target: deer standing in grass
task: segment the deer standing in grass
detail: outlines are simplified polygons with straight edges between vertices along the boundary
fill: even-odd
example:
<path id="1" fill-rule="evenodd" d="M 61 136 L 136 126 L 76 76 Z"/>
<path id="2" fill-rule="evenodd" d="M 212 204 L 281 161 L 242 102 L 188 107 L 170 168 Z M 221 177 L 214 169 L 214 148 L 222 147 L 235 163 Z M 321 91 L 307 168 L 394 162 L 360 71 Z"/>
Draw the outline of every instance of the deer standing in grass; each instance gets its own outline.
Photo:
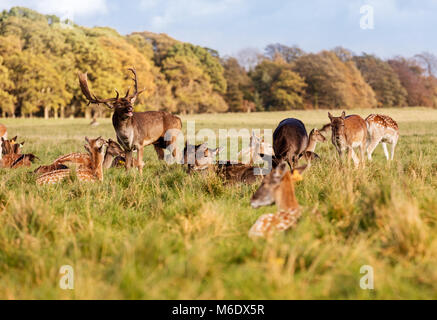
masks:
<path id="1" fill-rule="evenodd" d="M 80 167 L 76 170 L 76 176 L 79 181 L 84 182 L 103 181 L 103 170 L 104 148 L 106 144 L 105 140 L 100 137 L 96 139 L 91 139 L 85 138 L 87 144 L 84 146 L 90 156 L 90 161 L 88 165 Z M 71 176 L 73 170 L 69 169 L 65 169 L 61 170 L 58 170 L 46 173 L 38 177 L 36 181 L 38 185 L 44 185 L 60 183 L 67 178 Z"/>
<path id="2" fill-rule="evenodd" d="M 133 69 L 129 69 L 133 74 L 134 91 L 131 95 L 129 89 L 125 96 L 121 99 L 118 91 L 115 98 L 107 99 L 100 99 L 93 95 L 88 87 L 87 74 L 79 74 L 79 80 L 81 89 L 84 95 L 90 103 L 103 104 L 114 111 L 112 121 L 117 136 L 117 140 L 124 149 L 126 154 L 126 169 L 132 168 L 133 164 L 132 154 L 134 150 L 138 150 L 138 159 L 137 167 L 141 173 L 144 166 L 143 157 L 144 147 L 153 144 L 160 160 L 164 160 L 164 151 L 170 144 L 174 146 L 173 153 L 174 158 L 177 154 L 176 143 L 177 136 L 182 128 L 182 123 L 180 118 L 164 111 L 133 112 L 133 106 L 139 95 L 144 91 L 138 91 L 138 84 L 136 71 Z"/>
<path id="3" fill-rule="evenodd" d="M 303 153 L 299 155 L 299 159 L 304 158 L 307 162 L 309 167 L 314 159 L 320 159 L 319 155 L 315 153 L 315 150 L 318 142 L 324 143 L 326 140 L 325 136 L 317 129 L 313 129 L 310 133 L 309 137 L 309 141 L 306 149 Z"/>
<path id="4" fill-rule="evenodd" d="M 1 124 L 0 125 L 0 140 L 2 139 L 7 140 L 7 130 L 6 126 L 5 126 Z M 3 155 L 2 144 L 0 144 L 0 160 L 1 160 Z"/>
<path id="5" fill-rule="evenodd" d="M 361 162 L 364 167 L 365 163 L 365 153 L 367 142 L 367 126 L 365 121 L 359 115 L 351 115 L 346 117 L 346 113 L 344 111 L 340 117 L 333 117 L 330 112 L 328 115 L 331 121 L 332 135 L 332 143 L 336 148 L 341 159 L 344 152 L 347 151 L 349 160 L 351 157 L 356 167 L 358 167 Z M 360 158 L 359 160 L 353 148 L 360 148 Z"/>
<path id="6" fill-rule="evenodd" d="M 382 143 L 383 149 L 387 160 L 393 160 L 396 147 L 400 136 L 399 131 L 398 125 L 395 120 L 388 116 L 377 114 L 371 114 L 365 120 L 367 124 L 368 132 L 368 142 L 367 151 L 369 160 L 372 160 L 372 155 L 375 149 L 379 143 Z M 389 153 L 387 147 L 387 143 L 391 144 L 391 156 Z"/>
<path id="7" fill-rule="evenodd" d="M 251 200 L 251 206 L 256 209 L 261 207 L 270 205 L 276 203 L 279 211 L 275 214 L 266 214 L 261 216 L 249 231 L 249 237 L 269 237 L 278 232 L 284 231 L 296 225 L 301 215 L 301 211 L 295 193 L 295 183 L 303 179 L 301 174 L 307 167 L 296 168 L 292 174 L 289 169 L 286 162 L 282 161 L 277 167 L 273 169 L 264 179 L 260 187 L 253 196 Z"/>

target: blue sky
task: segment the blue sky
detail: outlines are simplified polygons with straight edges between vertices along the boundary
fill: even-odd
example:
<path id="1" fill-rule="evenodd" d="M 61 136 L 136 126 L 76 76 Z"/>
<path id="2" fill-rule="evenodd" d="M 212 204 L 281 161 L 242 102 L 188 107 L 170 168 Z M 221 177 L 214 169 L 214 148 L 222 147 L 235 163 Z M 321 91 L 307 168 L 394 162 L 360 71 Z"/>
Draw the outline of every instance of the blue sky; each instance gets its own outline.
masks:
<path id="1" fill-rule="evenodd" d="M 109 0 L 0 0 L 0 9 L 7 9 L 17 5 L 29 7 L 44 13 L 53 13 L 63 17 L 72 17 L 77 24 L 88 26 L 108 26 L 114 28 L 123 34 L 144 30 L 168 34 L 177 39 L 216 49 L 223 55 L 234 55 L 241 49 L 250 47 L 262 50 L 267 44 L 279 42 L 288 45 L 297 45 L 307 51 L 317 52 L 323 49 L 330 49 L 338 45 L 348 48 L 357 53 L 368 52 L 387 58 L 398 54 L 410 56 L 423 51 L 429 51 L 437 55 L 437 42 L 434 37 L 437 26 L 437 0 L 409 1 L 405 0 L 269 0 Z M 360 29 L 360 8 L 364 5 L 371 5 L 374 10 L 374 30 L 364 30 Z"/>

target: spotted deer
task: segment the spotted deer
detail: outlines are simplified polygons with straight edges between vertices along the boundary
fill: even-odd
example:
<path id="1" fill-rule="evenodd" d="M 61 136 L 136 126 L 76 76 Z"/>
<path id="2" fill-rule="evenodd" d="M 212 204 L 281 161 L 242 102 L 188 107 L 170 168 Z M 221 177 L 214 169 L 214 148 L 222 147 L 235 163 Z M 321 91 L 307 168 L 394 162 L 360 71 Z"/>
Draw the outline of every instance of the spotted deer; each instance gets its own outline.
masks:
<path id="1" fill-rule="evenodd" d="M 249 236 L 253 238 L 260 237 L 267 238 L 278 232 L 285 231 L 295 226 L 301 215 L 301 211 L 295 193 L 295 183 L 303 180 L 301 173 L 308 167 L 306 166 L 297 168 L 291 173 L 285 161 L 283 161 L 269 173 L 264 179 L 261 185 L 251 199 L 251 206 L 256 209 L 261 207 L 270 205 L 276 203 L 278 210 L 276 214 L 266 214 L 261 216 L 252 227 L 249 232 Z"/>
<path id="2" fill-rule="evenodd" d="M 328 113 L 329 118 L 331 122 L 332 136 L 332 143 L 336 148 L 341 159 L 344 152 L 347 151 L 349 160 L 351 157 L 356 167 L 361 163 L 364 167 L 365 163 L 365 152 L 367 141 L 367 126 L 365 121 L 359 115 L 354 115 L 346 116 L 344 110 L 340 117 L 335 117 Z M 359 148 L 360 152 L 360 158 L 359 160 L 353 148 Z"/>
<path id="3" fill-rule="evenodd" d="M 83 166 L 78 168 L 76 172 L 77 179 L 82 182 L 86 182 L 103 181 L 103 170 L 104 148 L 106 142 L 103 138 L 91 139 L 85 138 L 87 144 L 84 146 L 90 156 L 90 162 L 87 167 Z M 44 185 L 57 184 L 70 177 L 73 173 L 71 169 L 64 169 L 50 172 L 42 175 L 37 178 L 36 183 L 39 185 Z"/>
<path id="4" fill-rule="evenodd" d="M 132 154 L 134 150 L 138 151 L 137 167 L 141 174 L 144 164 L 143 159 L 144 147 L 153 144 L 160 160 L 164 160 L 164 150 L 170 145 L 175 146 L 172 153 L 175 158 L 178 155 L 176 145 L 177 136 L 182 128 L 182 122 L 180 118 L 164 111 L 133 112 L 133 107 L 138 97 L 145 90 L 139 91 L 138 87 L 137 75 L 134 68 L 128 69 L 133 73 L 134 89 L 133 95 L 128 89 L 125 96 L 121 98 L 117 90 L 116 97 L 108 99 L 99 99 L 89 90 L 87 74 L 83 74 L 79 73 L 79 81 L 82 92 L 88 101 L 95 104 L 103 104 L 114 111 L 112 120 L 118 141 L 123 148 L 126 154 L 126 169 L 132 168 L 133 164 Z"/>
<path id="5" fill-rule="evenodd" d="M 5 126 L 1 124 L 0 125 L 0 139 L 8 140 L 7 139 L 7 130 L 6 126 Z M 3 155 L 2 144 L 0 144 L 0 160 L 1 160 Z"/>
<path id="6" fill-rule="evenodd" d="M 387 160 L 393 160 L 396 147 L 400 136 L 399 131 L 398 125 L 395 120 L 388 116 L 379 114 L 371 114 L 365 120 L 367 124 L 368 132 L 368 140 L 367 149 L 368 159 L 372 161 L 372 155 L 375 149 L 379 143 L 382 143 L 383 149 Z M 387 143 L 391 144 L 391 156 L 389 153 L 387 147 Z"/>

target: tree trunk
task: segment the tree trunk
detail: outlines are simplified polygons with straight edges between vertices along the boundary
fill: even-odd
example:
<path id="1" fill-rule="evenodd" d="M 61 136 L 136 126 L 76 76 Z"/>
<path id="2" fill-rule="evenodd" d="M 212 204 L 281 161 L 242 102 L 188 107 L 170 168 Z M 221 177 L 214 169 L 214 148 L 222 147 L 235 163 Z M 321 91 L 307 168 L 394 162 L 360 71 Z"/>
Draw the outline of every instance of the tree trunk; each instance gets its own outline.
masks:
<path id="1" fill-rule="evenodd" d="M 60 111 L 60 118 L 63 119 L 65 118 L 65 106 L 61 106 Z"/>
<path id="2" fill-rule="evenodd" d="M 85 119 L 91 119 L 91 112 L 90 108 L 86 108 L 85 111 Z"/>
<path id="3" fill-rule="evenodd" d="M 44 119 L 47 119 L 45 120 L 49 119 L 49 111 L 50 111 L 49 107 L 45 106 L 44 107 Z"/>
<path id="4" fill-rule="evenodd" d="M 54 118 L 57 119 L 58 119 L 58 110 L 56 109 L 54 109 Z"/>

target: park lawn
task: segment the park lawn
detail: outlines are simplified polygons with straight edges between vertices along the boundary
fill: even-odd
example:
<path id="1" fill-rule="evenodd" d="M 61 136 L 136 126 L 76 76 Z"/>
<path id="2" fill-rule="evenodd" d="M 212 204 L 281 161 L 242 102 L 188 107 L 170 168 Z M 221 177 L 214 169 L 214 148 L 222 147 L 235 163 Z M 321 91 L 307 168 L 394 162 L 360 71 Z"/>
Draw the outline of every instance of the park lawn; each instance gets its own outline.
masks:
<path id="1" fill-rule="evenodd" d="M 144 175 L 117 169 L 106 170 L 104 183 L 86 184 L 65 182 L 57 186 L 37 187 L 29 168 L 12 171 L 0 169 L 0 299 L 437 299 L 437 110 L 421 108 L 377 109 L 394 118 L 400 124 L 401 136 L 394 162 L 388 164 L 379 145 L 372 161 L 363 170 L 340 166 L 331 142 L 318 146 L 316 151 L 323 159 L 304 174 L 304 180 L 297 185 L 296 193 L 304 213 L 297 227 L 268 241 L 248 239 L 247 232 L 261 214 L 275 212 L 275 206 L 255 210 L 250 207 L 249 200 L 257 186 L 226 185 L 213 174 L 188 175 L 181 166 L 158 161 L 152 146 L 146 148 Z M 25 140 L 24 152 L 36 154 L 44 165 L 60 155 L 76 151 L 83 152 L 84 136 L 116 138 L 110 119 L 100 119 L 101 126 L 90 128 L 88 120 L 0 119 L 9 128 L 9 138 L 19 134 L 19 141 Z M 327 110 L 240 114 L 215 114 L 183 116 L 183 122 L 195 121 L 197 129 L 274 129 L 283 118 L 295 117 L 305 121 L 308 131 L 328 122 Z M 68 264 L 74 268 L 74 290 L 66 291 L 59 287 L 60 267 Z M 361 290 L 360 285 L 360 267 L 370 265 L 374 271 L 374 290 Z M 375 110 L 354 110 L 364 117 Z"/>

